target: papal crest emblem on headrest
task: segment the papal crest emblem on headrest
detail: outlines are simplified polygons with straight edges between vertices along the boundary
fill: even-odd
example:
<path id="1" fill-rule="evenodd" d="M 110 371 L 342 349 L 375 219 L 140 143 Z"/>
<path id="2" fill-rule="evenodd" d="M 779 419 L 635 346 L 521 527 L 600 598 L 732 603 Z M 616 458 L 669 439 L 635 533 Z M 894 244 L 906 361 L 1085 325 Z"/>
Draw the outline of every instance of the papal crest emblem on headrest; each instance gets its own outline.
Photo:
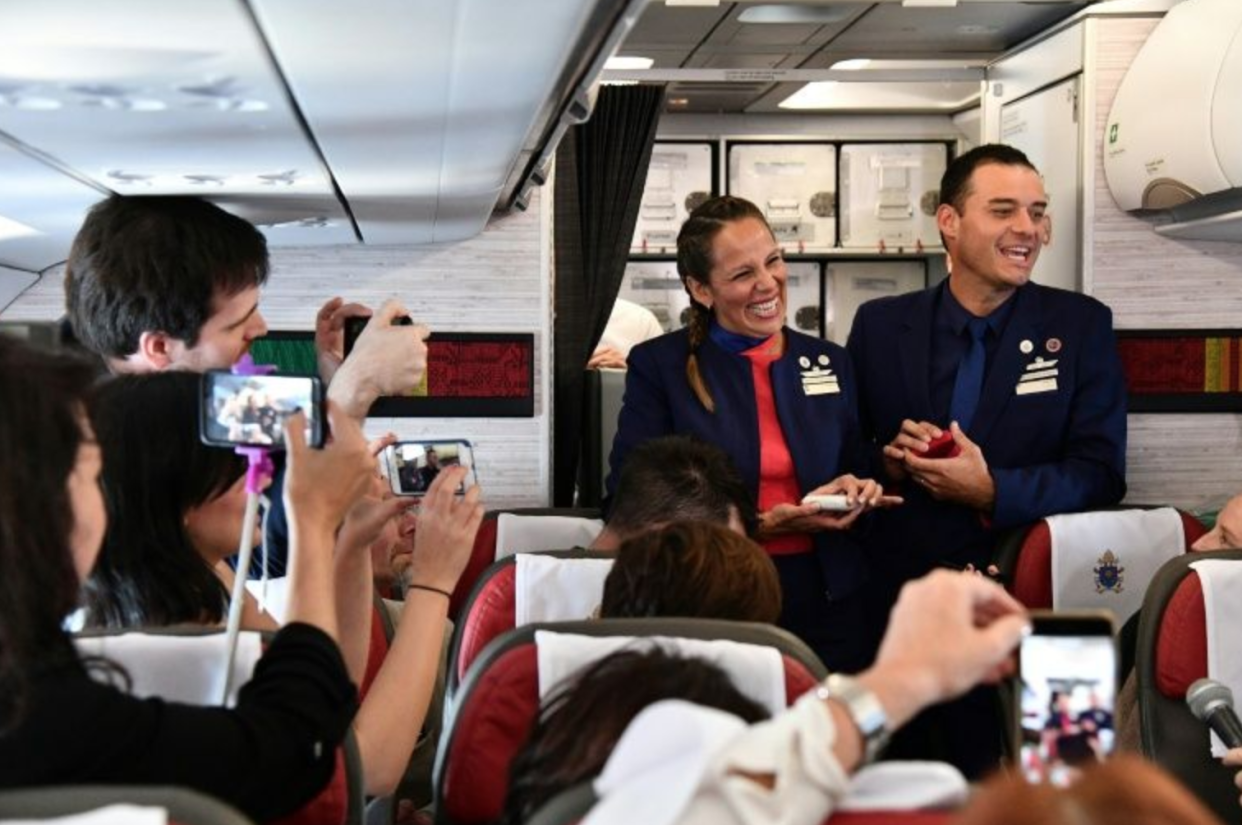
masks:
<path id="1" fill-rule="evenodd" d="M 1110 550 L 1106 550 L 1102 556 L 1097 560 L 1098 566 L 1094 567 L 1095 583 L 1097 593 L 1108 591 L 1119 593 L 1123 591 L 1124 574 L 1125 568 L 1119 564 L 1119 558 Z"/>

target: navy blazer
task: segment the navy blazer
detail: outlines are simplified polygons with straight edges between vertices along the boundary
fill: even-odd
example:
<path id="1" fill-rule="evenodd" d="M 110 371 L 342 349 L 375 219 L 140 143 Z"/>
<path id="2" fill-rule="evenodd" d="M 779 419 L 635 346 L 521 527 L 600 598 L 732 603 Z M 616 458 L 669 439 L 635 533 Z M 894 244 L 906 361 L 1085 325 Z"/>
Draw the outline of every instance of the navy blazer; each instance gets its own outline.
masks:
<path id="1" fill-rule="evenodd" d="M 728 353 L 709 339 L 698 348 L 699 369 L 717 407 L 714 414 L 704 408 L 689 385 L 685 368 L 689 352 L 688 332 L 681 329 L 636 346 L 629 356 L 625 392 L 611 455 L 607 491 L 610 497 L 615 490 L 620 469 L 632 448 L 649 439 L 670 434 L 691 434 L 721 447 L 732 459 L 753 496 L 758 494 L 760 468 L 759 424 L 751 362 L 743 356 Z M 867 476 L 868 461 L 858 430 L 856 379 L 847 353 L 841 346 L 785 328 L 786 353 L 770 367 L 776 411 L 792 457 L 801 493 L 805 494 L 848 471 Z M 823 566 L 831 598 L 841 598 L 857 590 L 867 578 L 861 547 L 846 531 L 813 533 L 815 548 Z M 808 396 L 803 387 L 803 373 L 815 369 L 832 371 L 838 379 L 839 393 Z"/>
<path id="2" fill-rule="evenodd" d="M 1032 522 L 1046 516 L 1116 504 L 1125 494 L 1126 390 L 1110 310 L 1096 299 L 1030 282 L 1016 291 L 1013 310 L 992 360 L 969 437 L 981 447 L 997 489 L 990 529 L 978 512 L 964 506 L 935 501 L 922 489 L 907 483 L 903 491 L 906 503 L 876 522 L 870 538 L 895 564 L 912 563 L 906 574 L 918 575 L 938 562 L 978 563 L 988 559 L 995 530 Z M 865 437 L 873 440 L 875 451 L 895 438 L 903 419 L 926 420 L 947 428 L 948 421 L 935 421 L 929 393 L 929 353 L 937 287 L 869 302 L 858 309 L 847 346 L 859 373 L 860 419 Z"/>

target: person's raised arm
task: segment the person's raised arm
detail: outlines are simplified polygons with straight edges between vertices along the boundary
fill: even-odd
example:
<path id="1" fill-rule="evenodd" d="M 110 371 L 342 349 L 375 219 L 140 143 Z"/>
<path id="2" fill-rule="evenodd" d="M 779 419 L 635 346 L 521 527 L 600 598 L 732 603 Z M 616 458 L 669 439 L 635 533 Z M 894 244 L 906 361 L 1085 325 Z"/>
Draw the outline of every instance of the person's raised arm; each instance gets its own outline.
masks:
<path id="1" fill-rule="evenodd" d="M 459 498 L 455 493 L 467 475 L 465 468 L 455 466 L 442 469 L 430 486 L 419 513 L 412 557 L 406 580 L 410 582 L 400 623 L 391 647 L 356 718 L 355 729 L 367 776 L 367 794 L 384 795 L 391 793 L 399 781 L 415 745 L 431 699 L 438 668 L 450 596 L 469 559 L 484 512 L 476 486 Z"/>
<path id="2" fill-rule="evenodd" d="M 290 590 L 286 617 L 287 623 L 304 622 L 320 628 L 339 642 L 333 582 L 333 550 L 336 531 L 348 511 L 367 488 L 373 473 L 373 461 L 359 425 L 329 402 L 327 411 L 333 434 L 333 441 L 321 451 L 307 448 L 304 434 L 304 415 L 299 412 L 287 419 L 285 429 L 287 460 L 284 499 L 289 525 L 290 547 Z"/>
<path id="3" fill-rule="evenodd" d="M 1024 608 L 998 585 L 976 575 L 940 570 L 905 586 L 894 609 L 875 664 L 856 679 L 878 699 L 886 717 L 889 732 L 900 727 L 927 706 L 956 697 L 980 683 L 996 681 L 1013 671 L 1013 651 L 1030 626 Z M 827 702 L 838 732 L 832 751 L 843 768 L 851 771 L 859 762 L 863 751 L 860 733 L 844 706 L 830 698 Z"/>
<path id="4" fill-rule="evenodd" d="M 421 325 L 393 325 L 395 319 L 409 313 L 398 301 L 389 299 L 375 312 L 358 338 L 352 351 L 335 372 L 327 391 L 328 398 L 356 421 L 363 421 L 375 400 L 384 395 L 399 395 L 419 385 L 426 367 L 427 349 L 424 341 L 429 331 Z"/>

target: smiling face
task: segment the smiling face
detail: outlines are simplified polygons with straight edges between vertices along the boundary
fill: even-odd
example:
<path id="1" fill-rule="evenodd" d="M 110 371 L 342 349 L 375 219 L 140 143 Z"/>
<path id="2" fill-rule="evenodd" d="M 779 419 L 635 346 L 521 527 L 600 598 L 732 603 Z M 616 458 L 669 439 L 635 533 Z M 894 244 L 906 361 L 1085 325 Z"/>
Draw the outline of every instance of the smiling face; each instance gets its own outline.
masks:
<path id="1" fill-rule="evenodd" d="M 951 277 L 954 286 L 978 295 L 1010 293 L 1029 280 L 1043 244 L 1051 229 L 1047 214 L 1047 197 L 1042 180 L 1036 171 L 1025 166 L 994 163 L 986 163 L 976 168 L 970 178 L 960 212 L 951 204 L 940 205 L 936 219 L 953 263 Z"/>
<path id="2" fill-rule="evenodd" d="M 728 331 L 756 338 L 767 337 L 779 331 L 785 321 L 787 268 L 781 251 L 766 224 L 757 218 L 745 218 L 725 224 L 713 238 L 711 250 L 712 268 L 706 284 L 692 277 L 686 280 L 692 297 L 701 304 L 713 310 L 717 322 Z"/>

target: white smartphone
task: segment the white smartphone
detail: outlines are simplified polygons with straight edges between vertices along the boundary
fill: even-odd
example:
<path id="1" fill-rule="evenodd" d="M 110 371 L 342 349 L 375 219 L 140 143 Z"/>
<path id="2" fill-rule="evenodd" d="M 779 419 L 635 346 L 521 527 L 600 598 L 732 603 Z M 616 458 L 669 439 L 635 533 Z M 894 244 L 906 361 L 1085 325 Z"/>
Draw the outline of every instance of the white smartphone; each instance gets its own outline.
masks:
<path id="1" fill-rule="evenodd" d="M 393 444 L 386 448 L 381 455 L 381 465 L 394 494 L 401 496 L 418 497 L 425 495 L 429 486 L 442 469 L 454 466 L 463 466 L 469 471 L 456 493 L 462 496 L 468 488 L 477 482 L 472 445 L 467 439 L 438 439 L 438 440 L 404 441 Z"/>
<path id="2" fill-rule="evenodd" d="M 1019 650 L 1019 690 L 1017 727 L 1019 768 L 1031 783 L 1048 782 L 1062 786 L 1072 783 L 1083 768 L 1107 757 L 1112 752 L 1115 738 L 1114 721 L 1118 660 L 1111 613 L 1092 611 L 1056 612 L 1032 611 L 1033 633 L 1024 639 Z"/>

